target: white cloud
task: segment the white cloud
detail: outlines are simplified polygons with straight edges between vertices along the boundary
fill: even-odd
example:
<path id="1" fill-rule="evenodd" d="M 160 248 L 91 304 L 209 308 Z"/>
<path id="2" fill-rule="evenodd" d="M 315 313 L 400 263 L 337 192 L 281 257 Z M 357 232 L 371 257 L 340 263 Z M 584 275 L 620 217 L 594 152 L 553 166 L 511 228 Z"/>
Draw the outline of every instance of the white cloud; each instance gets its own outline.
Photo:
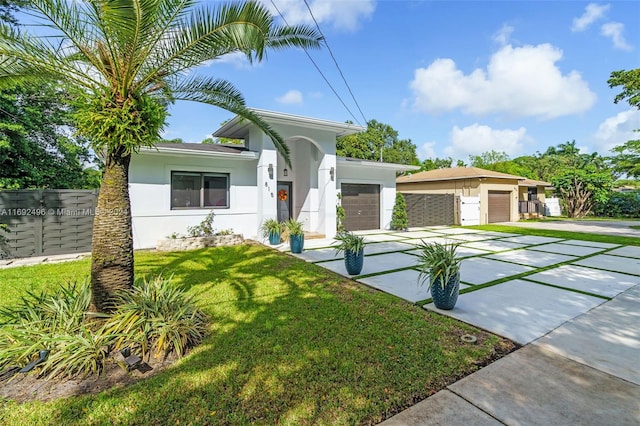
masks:
<path id="1" fill-rule="evenodd" d="M 444 149 L 445 154 L 454 158 L 465 159 L 470 155 L 478 155 L 493 150 L 506 153 L 510 156 L 515 156 L 523 151 L 523 143 L 527 143 L 532 140 L 527 134 L 526 128 L 522 127 L 516 130 L 506 129 L 502 130 L 494 129 L 488 126 L 475 123 L 475 124 L 462 128 L 454 126 L 451 133 L 451 145 Z"/>
<path id="2" fill-rule="evenodd" d="M 276 101 L 283 104 L 290 104 L 288 105 L 294 104 L 299 105 L 303 103 L 303 96 L 301 92 L 297 90 L 290 90 L 280 97 L 276 98 Z"/>
<path id="3" fill-rule="evenodd" d="M 452 59 L 437 59 L 429 67 L 416 69 L 410 85 L 414 93 L 413 108 L 430 114 L 459 109 L 468 114 L 483 115 L 494 113 L 503 113 L 510 116 L 531 116 L 546 119 L 573 114 L 587 110 L 595 103 L 596 95 L 589 88 L 587 83 L 576 70 L 563 75 L 556 63 L 563 57 L 563 52 L 547 43 L 535 46 L 512 47 L 508 44 L 492 55 L 486 69 L 476 69 L 466 76 L 458 67 Z"/>
<path id="4" fill-rule="evenodd" d="M 213 64 L 229 64 L 238 69 L 244 69 L 259 66 L 258 62 L 251 63 L 247 58 L 246 54 L 239 52 L 234 52 L 219 57 L 213 60 L 204 63 L 205 66 L 209 66 Z"/>
<path id="5" fill-rule="evenodd" d="M 624 28 L 624 24 L 617 22 L 609 22 L 602 25 L 601 30 L 601 34 L 606 37 L 611 38 L 613 44 L 616 49 L 625 50 L 632 50 L 632 46 L 628 44 L 623 35 Z"/>
<path id="6" fill-rule="evenodd" d="M 504 24 L 501 29 L 496 32 L 492 37 L 493 41 L 494 41 L 502 46 L 504 46 L 508 44 L 510 40 L 511 35 L 515 29 L 513 27 L 506 24 Z"/>
<path id="7" fill-rule="evenodd" d="M 640 133 L 633 131 L 640 128 L 640 110 L 631 109 L 626 111 L 621 112 L 614 116 L 606 119 L 600 124 L 597 131 L 594 136 L 595 142 L 598 149 L 604 154 L 615 146 L 621 145 L 630 140 L 640 139 Z"/>
<path id="8" fill-rule="evenodd" d="M 437 156 L 436 152 L 434 148 L 436 146 L 436 142 L 426 142 L 421 145 L 418 149 L 417 153 L 419 158 L 421 159 L 436 158 Z"/>
<path id="9" fill-rule="evenodd" d="M 584 12 L 582 16 L 573 19 L 573 24 L 571 29 L 573 32 L 577 32 L 586 30 L 591 24 L 603 17 L 605 13 L 611 7 L 608 4 L 604 5 L 599 5 L 595 3 L 589 3 L 586 7 Z"/>
<path id="10" fill-rule="evenodd" d="M 312 12 L 316 20 L 319 24 L 328 24 L 338 30 L 354 31 L 358 29 L 362 22 L 371 18 L 376 8 L 376 0 L 351 0 L 347 1 L 339 0 L 314 0 L 308 2 Z M 297 0 L 274 0 L 276 6 L 289 25 L 307 24 L 315 25 L 312 17 L 303 1 Z M 270 2 L 272 1 L 264 0 L 263 1 L 277 17 L 278 13 Z"/>

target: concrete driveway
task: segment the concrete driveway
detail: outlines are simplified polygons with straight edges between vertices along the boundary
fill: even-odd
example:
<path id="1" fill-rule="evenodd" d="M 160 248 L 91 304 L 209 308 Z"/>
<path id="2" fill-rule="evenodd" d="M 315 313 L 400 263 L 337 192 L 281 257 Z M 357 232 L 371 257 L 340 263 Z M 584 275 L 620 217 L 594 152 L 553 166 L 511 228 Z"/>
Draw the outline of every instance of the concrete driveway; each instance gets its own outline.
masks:
<path id="1" fill-rule="evenodd" d="M 452 385 L 385 422 L 386 426 L 402 425 L 535 424 L 599 424 L 640 425 L 640 321 L 640 247 L 615 244 L 480 231 L 462 228 L 429 227 L 399 233 L 380 231 L 366 233 L 365 265 L 361 275 L 352 278 L 364 284 L 514 340 L 524 347 Z M 441 312 L 428 301 L 429 293 L 417 284 L 416 247 L 421 241 L 460 242 L 459 256 L 465 257 L 461 271 L 461 293 L 455 309 Z M 346 276 L 342 258 L 336 258 L 329 239 L 305 241 L 306 251 L 296 256 Z M 569 230 L 562 220 L 562 230 Z"/>
<path id="2" fill-rule="evenodd" d="M 367 242 L 364 267 L 360 275 L 352 278 L 357 281 L 433 310 L 493 332 L 522 344 L 527 344 L 543 336 L 567 321 L 587 312 L 640 283 L 640 247 L 586 241 L 482 231 L 466 228 L 430 227 L 401 232 L 375 231 L 361 233 Z M 425 287 L 418 285 L 417 246 L 422 242 L 460 242 L 459 256 L 464 257 L 461 268 L 461 293 L 455 308 L 450 311 L 440 311 L 427 301 L 431 297 Z M 348 277 L 342 257 L 335 254 L 331 240 L 310 240 L 305 242 L 306 251 L 296 256 Z"/>
<path id="3" fill-rule="evenodd" d="M 525 221 L 519 222 L 508 222 L 503 225 L 514 226 L 537 229 L 544 229 L 587 233 L 620 236 L 640 237 L 640 229 L 633 229 L 632 226 L 640 226 L 640 221 L 615 221 L 605 220 L 601 221 L 593 220 L 555 220 L 548 218 L 547 220 L 539 222 L 529 222 Z"/>

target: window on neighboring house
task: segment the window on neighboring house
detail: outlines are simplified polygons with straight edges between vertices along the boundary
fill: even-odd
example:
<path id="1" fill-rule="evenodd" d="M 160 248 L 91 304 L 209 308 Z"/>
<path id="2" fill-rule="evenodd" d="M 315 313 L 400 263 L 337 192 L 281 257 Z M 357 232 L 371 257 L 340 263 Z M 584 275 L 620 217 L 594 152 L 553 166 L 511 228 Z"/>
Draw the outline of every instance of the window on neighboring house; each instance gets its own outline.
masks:
<path id="1" fill-rule="evenodd" d="M 177 209 L 216 208 L 229 208 L 229 175 L 217 173 L 177 172 L 171 172 L 171 209 Z"/>

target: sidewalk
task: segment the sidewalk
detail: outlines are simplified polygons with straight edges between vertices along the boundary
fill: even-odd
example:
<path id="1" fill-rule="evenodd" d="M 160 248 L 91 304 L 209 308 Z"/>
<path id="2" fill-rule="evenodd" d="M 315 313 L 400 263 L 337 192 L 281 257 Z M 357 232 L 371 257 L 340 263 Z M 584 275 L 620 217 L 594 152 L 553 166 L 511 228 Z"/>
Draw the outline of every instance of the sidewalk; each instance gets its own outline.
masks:
<path id="1" fill-rule="evenodd" d="M 56 263 L 76 260 L 91 256 L 90 252 L 85 253 L 62 254 L 58 255 L 39 256 L 27 258 L 4 259 L 0 259 L 0 269 L 5 268 L 9 268 L 23 266 L 29 266 L 47 263 Z"/>
<path id="2" fill-rule="evenodd" d="M 471 375 L 449 386 L 444 390 L 382 423 L 383 426 L 420 425 L 576 425 L 640 425 L 640 328 L 640 285 L 636 285 L 601 305 L 567 322 L 546 335 Z"/>

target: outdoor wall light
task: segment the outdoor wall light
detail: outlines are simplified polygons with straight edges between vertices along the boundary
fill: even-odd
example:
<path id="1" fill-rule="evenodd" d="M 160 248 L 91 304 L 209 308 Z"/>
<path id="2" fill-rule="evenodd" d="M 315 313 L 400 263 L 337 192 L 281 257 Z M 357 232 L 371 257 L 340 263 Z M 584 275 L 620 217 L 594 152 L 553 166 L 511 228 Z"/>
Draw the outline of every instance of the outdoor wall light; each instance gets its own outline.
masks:
<path id="1" fill-rule="evenodd" d="M 271 179 L 273 179 L 274 175 L 273 163 L 272 165 L 271 162 L 268 166 L 268 171 L 270 180 Z"/>
<path id="2" fill-rule="evenodd" d="M 283 173 L 284 176 L 288 176 L 288 169 L 286 168 L 284 168 Z"/>
<path id="3" fill-rule="evenodd" d="M 330 169 L 330 175 L 331 181 L 334 181 L 335 179 L 335 169 L 336 168 L 332 167 Z"/>

